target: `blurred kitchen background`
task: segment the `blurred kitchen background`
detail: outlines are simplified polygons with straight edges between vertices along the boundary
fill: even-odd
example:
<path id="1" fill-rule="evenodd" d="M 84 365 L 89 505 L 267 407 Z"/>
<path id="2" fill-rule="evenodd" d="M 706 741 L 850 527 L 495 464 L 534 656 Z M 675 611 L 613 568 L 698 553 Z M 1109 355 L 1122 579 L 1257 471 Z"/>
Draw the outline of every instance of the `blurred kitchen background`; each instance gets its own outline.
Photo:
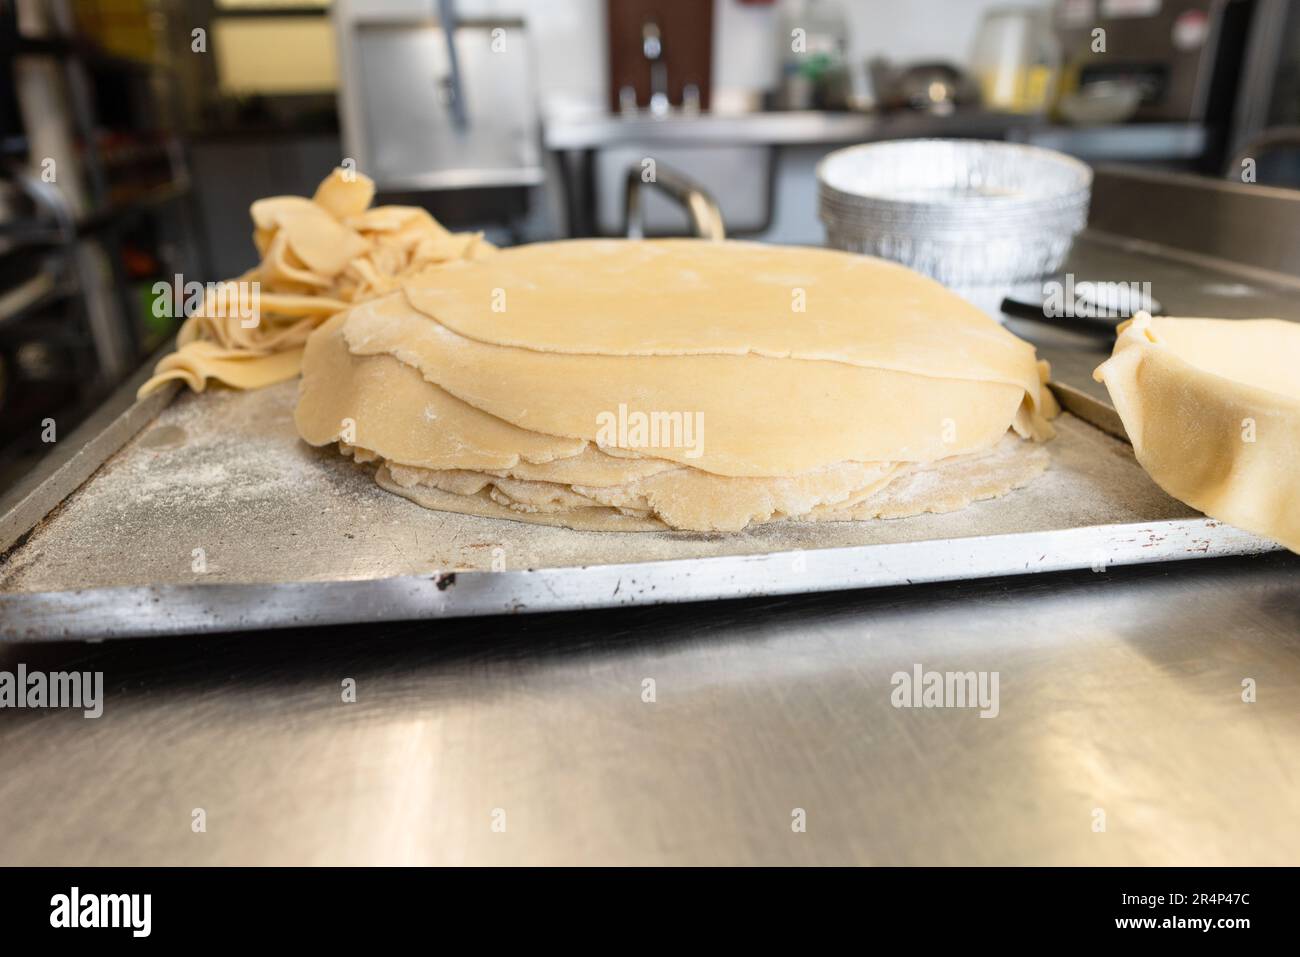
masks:
<path id="1" fill-rule="evenodd" d="M 498 243 L 628 232 L 689 234 L 692 222 L 671 189 L 638 190 L 629 216 L 629 184 L 652 158 L 664 187 L 680 172 L 716 197 L 729 236 L 820 245 L 814 168 L 827 151 L 852 143 L 918 136 L 971 137 L 1045 145 L 1095 163 L 1119 162 L 1241 179 L 1240 155 L 1253 157 L 1259 183 L 1300 186 L 1300 4 L 1282 0 L 1075 0 L 1012 7 L 996 0 L 310 0 L 0 0 L 0 488 L 42 452 L 41 423 L 52 417 L 63 435 L 172 337 L 180 321 L 154 309 L 153 283 L 179 275 L 202 282 L 232 276 L 255 264 L 247 208 L 259 196 L 310 193 L 326 172 L 348 159 L 378 182 L 381 201 L 423 204 L 451 227 L 484 229 Z"/>

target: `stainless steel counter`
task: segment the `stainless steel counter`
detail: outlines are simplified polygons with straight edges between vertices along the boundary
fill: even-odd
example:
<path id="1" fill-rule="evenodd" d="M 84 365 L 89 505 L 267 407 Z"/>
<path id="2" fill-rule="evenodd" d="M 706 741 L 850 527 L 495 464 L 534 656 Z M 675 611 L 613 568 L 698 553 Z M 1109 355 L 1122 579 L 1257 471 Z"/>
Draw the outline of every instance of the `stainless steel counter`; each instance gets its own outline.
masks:
<path id="1" fill-rule="evenodd" d="M 772 111 L 734 114 L 674 113 L 661 116 L 604 114 L 550 117 L 544 122 L 543 141 L 548 150 L 584 150 L 628 144 L 737 145 L 764 145 L 768 146 L 849 143 L 876 138 L 937 135 L 1001 137 L 1010 128 L 1020 128 L 1035 122 L 1020 116 L 974 111 L 939 117 L 916 113 L 883 115 L 847 112 L 806 111 Z"/>
<path id="2" fill-rule="evenodd" d="M 942 116 L 911 112 L 882 114 L 807 110 L 742 113 L 674 113 L 662 116 L 605 114 L 549 116 L 543 124 L 544 148 L 555 151 L 589 150 L 624 145 L 751 145 L 782 146 L 847 144 L 879 139 L 938 136 L 959 137 L 1008 138 L 1113 161 L 1136 158 L 1188 159 L 1199 155 L 1207 142 L 1204 128 L 1192 124 L 1160 123 L 1088 127 L 1052 126 L 1037 118 L 1013 114 L 968 110 Z"/>
<path id="3" fill-rule="evenodd" d="M 4 648 L 0 668 L 103 669 L 108 696 L 103 717 L 91 721 L 70 713 L 8 712 L 1 723 L 0 864 L 285 863 L 875 863 L 1295 864 L 1300 857 L 1300 592 L 1294 555 L 1271 556 L 772 601 L 217 638 Z M 928 670 L 988 670 L 1000 673 L 1000 713 L 988 721 L 972 710 L 895 709 L 890 676 L 919 664 Z M 1246 677 L 1258 682 L 1257 704 L 1240 700 Z M 355 679 L 357 703 L 341 703 L 341 682 Z M 206 812 L 207 832 L 191 832 L 193 809 Z M 806 811 L 806 833 L 790 829 L 795 808 Z M 655 703 L 642 701 L 645 680 L 655 681 Z"/>
<path id="4" fill-rule="evenodd" d="M 1296 864 L 1300 847 L 1300 556 L 1276 554 L 815 596 L 610 611 L 335 628 L 208 638 L 0 646 L 0 670 L 102 670 L 107 694 L 102 718 L 85 720 L 78 712 L 0 711 L 0 864 L 285 863 L 675 863 Z M 1069 266 L 1081 278 L 1147 281 L 1170 312 L 1300 317 L 1290 288 L 1090 238 L 1080 243 Z M 998 673 L 998 717 L 984 720 L 973 708 L 896 708 L 893 675 L 922 670 Z M 1103 344 L 1025 323 L 1066 381 L 1082 386 Z M 356 703 L 340 700 L 347 679 L 355 681 Z M 192 831 L 192 814 L 202 808 L 207 831 Z M 791 830 L 800 809 L 807 831 Z"/>

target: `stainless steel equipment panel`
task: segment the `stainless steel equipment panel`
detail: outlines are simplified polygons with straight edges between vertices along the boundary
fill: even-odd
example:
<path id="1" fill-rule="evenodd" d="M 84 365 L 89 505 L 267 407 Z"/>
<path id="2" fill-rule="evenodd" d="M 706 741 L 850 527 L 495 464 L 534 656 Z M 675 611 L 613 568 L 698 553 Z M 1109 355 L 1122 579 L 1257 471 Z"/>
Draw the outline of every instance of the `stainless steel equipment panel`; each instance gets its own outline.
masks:
<path id="1" fill-rule="evenodd" d="M 454 32 L 459 92 L 464 106 L 465 122 L 459 123 L 454 111 L 453 74 L 444 30 L 439 25 L 362 23 L 355 28 L 359 112 L 369 152 L 366 171 L 384 189 L 430 189 L 539 184 L 542 180 L 539 131 L 533 99 L 527 34 L 520 23 L 505 22 L 489 24 L 459 24 Z"/>

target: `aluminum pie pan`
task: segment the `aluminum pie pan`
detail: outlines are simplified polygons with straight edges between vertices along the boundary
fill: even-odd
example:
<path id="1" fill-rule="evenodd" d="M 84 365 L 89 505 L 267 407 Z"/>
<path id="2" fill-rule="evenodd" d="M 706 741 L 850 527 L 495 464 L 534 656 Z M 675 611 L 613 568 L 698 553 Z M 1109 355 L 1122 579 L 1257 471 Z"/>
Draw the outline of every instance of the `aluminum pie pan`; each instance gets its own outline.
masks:
<path id="1" fill-rule="evenodd" d="M 1062 231 L 1078 231 L 1087 221 L 1087 207 L 1075 207 L 1046 215 L 1023 219 L 1007 218 L 985 221 L 959 223 L 922 221 L 900 222 L 873 220 L 857 216 L 844 216 L 835 211 L 819 210 L 819 219 L 830 228 L 835 228 L 842 231 L 857 230 L 864 233 L 892 233 L 925 236 L 967 237 L 973 239 L 991 232 L 1013 232 L 1028 233 Z"/>
<path id="2" fill-rule="evenodd" d="M 1036 224 L 1077 218 L 1086 215 L 1090 196 L 1084 194 L 1049 203 L 1020 208 L 986 208 L 978 210 L 960 210 L 936 211 L 920 208 L 902 210 L 873 208 L 843 203 L 834 197 L 820 195 L 818 207 L 821 218 L 873 226 L 888 226 L 912 229 L 930 228 L 967 229 L 995 226 L 1026 228 L 1035 228 Z"/>
<path id="3" fill-rule="evenodd" d="M 821 200 L 886 215 L 912 216 L 920 212 L 946 217 L 995 211 L 1006 213 L 1029 211 L 1090 193 L 1093 172 L 1085 163 L 1056 151 L 1026 145 L 983 140 L 915 139 L 862 144 L 835 151 L 820 160 L 816 170 Z"/>
<path id="4" fill-rule="evenodd" d="M 871 143 L 832 152 L 817 165 L 819 216 L 825 225 L 828 246 L 895 260 L 951 286 L 1014 284 L 1060 270 L 1075 236 L 1086 225 L 1092 174 L 1086 164 L 1054 151 L 1017 144 L 972 140 L 921 139 Z"/>
<path id="5" fill-rule="evenodd" d="M 819 197 L 819 209 L 823 219 L 830 218 L 845 222 L 858 222 L 868 224 L 893 224 L 911 227 L 930 227 L 967 228 L 979 225 L 1030 225 L 1036 222 L 1060 218 L 1070 218 L 1086 213 L 1089 203 L 1089 194 L 1069 196 L 1057 201 L 1021 208 L 984 208 L 977 210 L 951 210 L 939 211 L 918 207 L 902 209 L 881 209 L 842 202 L 838 198 L 822 193 Z"/>
<path id="6" fill-rule="evenodd" d="M 858 210 L 876 215 L 915 216 L 966 216 L 987 213 L 1001 214 L 1020 213 L 1089 201 L 1091 187 L 1078 188 L 1032 199 L 1000 197 L 980 202 L 972 202 L 956 197 L 950 202 L 939 201 L 940 193 L 930 193 L 931 202 L 915 202 L 894 200 L 881 202 L 873 198 L 848 195 L 823 182 L 818 182 L 819 201 L 848 210 Z"/>
<path id="7" fill-rule="evenodd" d="M 905 221 L 867 217 L 859 213 L 844 213 L 838 209 L 822 207 L 819 211 L 819 217 L 825 224 L 845 230 L 856 229 L 866 232 L 892 232 L 919 235 L 940 235 L 978 237 L 992 230 L 1031 233 L 1081 229 L 1086 223 L 1088 209 L 1086 205 L 1074 205 L 1050 210 L 1033 216 L 1003 216 L 964 221 L 922 219 Z"/>
<path id="8" fill-rule="evenodd" d="M 818 208 L 835 212 L 842 216 L 864 218 L 872 221 L 965 223 L 1016 220 L 1031 220 L 1060 210 L 1086 208 L 1090 201 L 1090 192 L 1075 193 L 1048 200 L 1025 203 L 986 204 L 978 206 L 954 205 L 949 207 L 920 205 L 906 205 L 884 206 L 849 202 L 830 191 L 819 190 Z"/>
<path id="9" fill-rule="evenodd" d="M 866 234 L 852 230 L 845 232 L 827 228 L 827 245 L 836 249 L 879 257 L 901 263 L 950 286 L 985 285 L 992 283 L 1010 284 L 1032 280 L 1059 271 L 1069 253 L 1074 237 L 1072 232 L 1041 233 L 1008 237 L 987 236 L 977 240 L 947 241 L 930 237 L 894 233 Z"/>
<path id="10" fill-rule="evenodd" d="M 847 232 L 854 230 L 867 234 L 892 233 L 902 235 L 942 237 L 957 239 L 965 237 L 973 241 L 988 234 L 1074 232 L 1083 228 L 1087 221 L 1087 207 L 1077 206 L 1031 217 L 1004 217 L 961 222 L 926 220 L 900 221 L 867 218 L 859 215 L 845 215 L 836 210 L 820 209 L 818 217 L 827 227 Z"/>

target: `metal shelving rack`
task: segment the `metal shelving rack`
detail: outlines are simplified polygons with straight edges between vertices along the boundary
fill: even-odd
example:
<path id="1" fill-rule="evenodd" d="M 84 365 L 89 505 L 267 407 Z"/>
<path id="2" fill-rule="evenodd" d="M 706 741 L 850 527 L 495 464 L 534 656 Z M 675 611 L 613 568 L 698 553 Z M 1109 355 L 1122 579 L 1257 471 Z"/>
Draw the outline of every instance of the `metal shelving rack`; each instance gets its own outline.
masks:
<path id="1" fill-rule="evenodd" d="M 0 488 L 8 484 L 49 448 L 40 439 L 40 423 L 52 417 L 64 435 L 169 337 L 178 321 L 149 323 L 148 287 L 175 274 L 205 275 L 177 100 L 179 89 L 166 40 L 156 36 L 156 56 L 146 59 L 110 52 L 80 27 L 68 0 L 46 3 L 39 36 L 23 32 L 14 4 L 0 10 L 0 66 L 16 95 L 1 113 L 0 155 L 12 210 L 0 219 L 0 433 Z M 63 156 L 38 155 L 30 124 L 62 124 L 68 146 Z M 142 16 L 165 16 L 173 5 L 164 1 L 141 5 Z M 59 174 L 53 184 L 42 179 L 41 166 L 45 159 L 54 159 Z M 23 83 L 39 85 L 39 96 L 24 103 Z"/>

